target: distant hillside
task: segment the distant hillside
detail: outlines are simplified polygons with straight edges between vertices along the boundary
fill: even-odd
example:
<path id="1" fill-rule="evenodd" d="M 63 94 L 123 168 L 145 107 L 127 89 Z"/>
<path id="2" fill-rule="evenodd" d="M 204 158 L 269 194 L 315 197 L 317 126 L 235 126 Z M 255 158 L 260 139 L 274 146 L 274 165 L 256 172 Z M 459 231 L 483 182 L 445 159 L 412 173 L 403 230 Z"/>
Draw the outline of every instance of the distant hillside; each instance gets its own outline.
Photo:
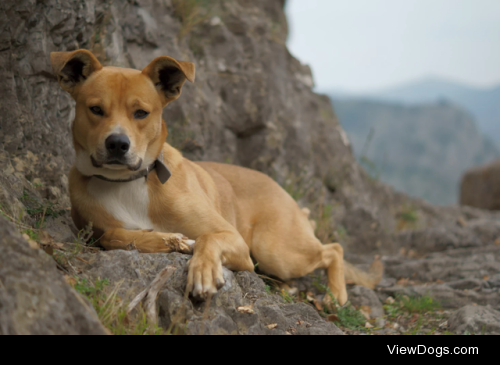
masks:
<path id="1" fill-rule="evenodd" d="M 490 161 L 500 156 L 500 152 L 492 141 L 482 136 L 471 115 L 458 107 L 446 102 L 416 106 L 412 106 L 363 100 L 334 100 L 334 107 L 340 122 L 349 135 L 356 155 L 359 160 L 372 175 L 413 196 L 423 198 L 435 204 L 457 204 L 459 180 L 463 172 L 470 167 Z"/>
<path id="2" fill-rule="evenodd" d="M 475 118 L 482 133 L 489 136 L 500 146 L 500 85 L 496 87 L 488 89 L 478 89 L 465 85 L 440 79 L 433 78 L 422 80 L 395 88 L 378 92 L 365 96 L 368 99 L 392 102 L 398 102 L 410 104 L 419 104 L 436 102 L 442 100 L 448 100 L 468 110 Z"/>

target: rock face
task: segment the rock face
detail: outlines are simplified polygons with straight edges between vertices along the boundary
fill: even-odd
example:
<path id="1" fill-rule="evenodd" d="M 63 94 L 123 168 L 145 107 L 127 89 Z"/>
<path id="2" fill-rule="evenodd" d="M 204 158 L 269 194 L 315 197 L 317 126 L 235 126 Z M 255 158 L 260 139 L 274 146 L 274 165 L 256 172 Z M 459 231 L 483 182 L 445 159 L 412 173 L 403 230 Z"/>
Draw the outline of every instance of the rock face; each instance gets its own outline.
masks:
<path id="1" fill-rule="evenodd" d="M 172 265 L 178 269 L 167 282 L 158 299 L 159 312 L 159 324 L 166 329 L 175 327 L 185 334 L 196 335 L 200 334 L 209 335 L 339 335 L 343 334 L 335 325 L 322 319 L 312 307 L 303 303 L 295 304 L 287 304 L 278 296 L 267 293 L 264 283 L 256 274 L 245 272 L 234 273 L 224 268 L 225 285 L 209 303 L 184 300 L 184 295 L 187 282 L 187 262 L 190 257 L 176 253 L 170 254 L 140 254 L 136 251 L 114 251 L 95 254 L 87 254 L 80 256 L 90 264 L 75 260 L 73 265 L 85 277 L 93 281 L 99 278 L 109 280 L 112 286 L 120 283 L 120 293 L 122 297 L 136 295 L 155 278 L 158 273 L 168 265 Z M 247 313 L 243 310 L 237 310 L 241 307 L 251 308 L 251 313 Z"/>
<path id="2" fill-rule="evenodd" d="M 197 68 L 196 82 L 185 86 L 182 97 L 165 110 L 164 117 L 170 132 L 168 141 L 191 159 L 234 163 L 260 170 L 275 178 L 303 205 L 309 206 L 315 217 L 321 217 L 334 228 L 320 237 L 323 241 L 341 240 L 346 249 L 358 252 L 396 251 L 398 243 L 392 234 L 398 231 L 401 212 L 410 207 L 418 212 L 418 227 L 453 225 L 461 214 L 458 209 L 438 209 L 399 194 L 367 177 L 352 155 L 350 143 L 335 116 L 328 98 L 312 93 L 313 79 L 310 69 L 291 56 L 285 45 L 288 29 L 283 9 L 284 0 L 228 1 L 212 1 L 193 7 L 194 1 L 59 0 L 25 1 L 5 0 L 0 3 L 0 97 L 0 205 L 14 217 L 27 210 L 25 195 L 52 200 L 63 208 L 69 207 L 67 172 L 73 160 L 70 129 L 74 117 L 73 100 L 58 87 L 49 62 L 49 52 L 84 48 L 92 50 L 103 64 L 141 69 L 157 56 L 166 55 L 195 63 Z M 29 222 L 30 216 L 25 213 L 23 219 Z"/>
<path id="3" fill-rule="evenodd" d="M 449 322 L 450 329 L 457 334 L 463 334 L 467 331 L 472 334 L 500 335 L 500 312 L 489 307 L 486 307 L 470 305 L 462 308 L 450 317 Z"/>
<path id="4" fill-rule="evenodd" d="M 41 250 L 31 248 L 26 241 L 19 236 L 10 224 L 0 217 L 0 249 L 2 253 L 0 257 L 0 335 L 103 335 L 107 334 L 90 305 L 66 283 L 56 268 L 55 261 Z"/>
<path id="5" fill-rule="evenodd" d="M 460 204 L 487 210 L 500 210 L 500 161 L 496 161 L 488 165 L 472 169 L 464 174 L 461 184 L 460 199 Z"/>

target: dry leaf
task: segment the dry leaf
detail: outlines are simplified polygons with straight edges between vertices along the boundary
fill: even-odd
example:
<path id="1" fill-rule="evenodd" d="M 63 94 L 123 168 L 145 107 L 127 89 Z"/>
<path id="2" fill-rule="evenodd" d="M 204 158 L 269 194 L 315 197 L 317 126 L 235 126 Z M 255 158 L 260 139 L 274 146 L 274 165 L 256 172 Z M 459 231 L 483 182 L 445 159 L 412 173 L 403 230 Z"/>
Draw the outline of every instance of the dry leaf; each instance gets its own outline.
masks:
<path id="1" fill-rule="evenodd" d="M 43 248 L 46 254 L 50 255 L 48 256 L 53 256 L 54 252 L 53 248 L 48 246 L 43 246 Z"/>
<path id="2" fill-rule="evenodd" d="M 40 247 L 38 243 L 32 240 L 28 240 L 28 241 L 30 248 L 38 250 L 36 249 L 40 249 Z"/>
<path id="3" fill-rule="evenodd" d="M 409 282 L 409 279 L 407 278 L 403 278 L 397 281 L 397 285 L 404 286 L 408 286 Z"/>
<path id="4" fill-rule="evenodd" d="M 443 284 L 446 282 L 444 281 L 439 279 L 435 281 L 437 282 L 435 283 L 439 284 Z"/>
<path id="5" fill-rule="evenodd" d="M 463 217 L 461 217 L 458 219 L 458 223 L 463 227 L 466 227 L 467 225 L 467 223 Z"/>
<path id="6" fill-rule="evenodd" d="M 298 320 L 296 324 L 299 326 L 305 323 L 303 322 L 305 321 Z"/>
<path id="7" fill-rule="evenodd" d="M 369 314 L 373 313 L 372 312 L 372 308 L 371 307 L 366 305 L 363 305 L 359 308 Z"/>
<path id="8" fill-rule="evenodd" d="M 375 327 L 368 322 L 366 322 L 365 327 L 365 328 L 370 329 L 370 328 L 374 328 Z"/>
<path id="9" fill-rule="evenodd" d="M 67 275 L 65 275 L 64 278 L 67 283 L 72 286 L 74 286 L 78 283 L 77 282 L 74 278 L 70 277 Z"/>
<path id="10" fill-rule="evenodd" d="M 54 243 L 54 239 L 45 231 L 40 231 L 38 235 L 39 235 L 39 240 L 41 244 L 46 245 L 51 245 Z"/>
<path id="11" fill-rule="evenodd" d="M 500 238 L 499 238 L 494 241 L 494 242 L 496 245 L 500 245 Z"/>
<path id="12" fill-rule="evenodd" d="M 265 327 L 269 329 L 269 330 L 273 330 L 277 328 L 278 326 L 278 324 L 276 323 L 272 324 L 270 324 Z"/>
<path id="13" fill-rule="evenodd" d="M 91 263 L 79 257 L 76 257 L 76 259 L 80 261 L 89 265 L 91 265 Z"/>
<path id="14" fill-rule="evenodd" d="M 483 277 L 484 278 L 482 279 L 486 281 L 490 279 L 491 278 L 487 275 L 486 275 Z"/>
<path id="15" fill-rule="evenodd" d="M 368 320 L 370 320 L 371 316 L 370 315 L 372 310 L 371 307 L 367 306 L 361 306 L 361 309 L 360 307 L 359 312 Z"/>
<path id="16" fill-rule="evenodd" d="M 318 311 L 323 311 L 324 307 L 322 303 L 321 303 L 317 300 L 315 299 L 313 303 L 315 307 Z M 330 310 L 334 310 L 333 308 Z M 334 307 L 333 305 L 332 307 Z"/>
<path id="17" fill-rule="evenodd" d="M 315 301 L 315 298 L 313 293 L 309 292 L 307 292 L 306 297 L 307 300 L 312 303 L 313 302 Z"/>
<path id="18" fill-rule="evenodd" d="M 240 313 L 250 314 L 254 314 L 253 306 L 251 305 L 249 306 L 242 306 L 237 308 L 237 311 Z"/>
<path id="19" fill-rule="evenodd" d="M 392 297 L 388 297 L 385 301 L 386 304 L 393 304 L 395 303 L 395 299 Z"/>
<path id="20" fill-rule="evenodd" d="M 339 319 L 337 315 L 333 314 L 328 316 L 327 315 L 327 320 L 330 322 L 339 322 Z"/>

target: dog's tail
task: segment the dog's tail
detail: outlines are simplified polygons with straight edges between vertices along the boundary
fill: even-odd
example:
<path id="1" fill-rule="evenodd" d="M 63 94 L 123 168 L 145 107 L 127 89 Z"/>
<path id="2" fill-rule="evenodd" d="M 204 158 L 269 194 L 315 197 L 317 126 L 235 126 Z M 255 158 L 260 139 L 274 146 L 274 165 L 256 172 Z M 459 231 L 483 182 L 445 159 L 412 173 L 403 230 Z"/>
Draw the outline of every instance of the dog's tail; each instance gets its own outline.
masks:
<path id="1" fill-rule="evenodd" d="M 344 271 L 346 283 L 351 283 L 364 286 L 373 289 L 382 279 L 384 271 L 384 267 L 380 259 L 380 256 L 376 256 L 368 272 L 363 271 L 357 268 L 348 262 L 344 261 Z"/>

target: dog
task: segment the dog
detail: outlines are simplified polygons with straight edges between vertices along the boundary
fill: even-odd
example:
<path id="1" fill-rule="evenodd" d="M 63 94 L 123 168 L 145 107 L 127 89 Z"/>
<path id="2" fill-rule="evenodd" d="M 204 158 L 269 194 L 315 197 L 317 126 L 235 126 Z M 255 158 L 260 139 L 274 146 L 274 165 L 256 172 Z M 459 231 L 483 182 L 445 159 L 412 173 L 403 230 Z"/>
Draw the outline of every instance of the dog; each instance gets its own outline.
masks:
<path id="1" fill-rule="evenodd" d="M 143 71 L 103 66 L 90 51 L 78 50 L 73 52 L 51 53 L 51 64 L 60 85 L 77 102 L 72 132 L 76 158 L 69 175 L 69 186 L 73 220 L 78 229 L 82 229 L 92 222 L 95 231 L 99 233 L 101 246 L 107 250 L 137 250 L 142 253 L 167 253 L 176 251 L 192 255 L 188 269 L 187 289 L 196 298 L 207 299 L 224 286 L 223 267 L 236 271 L 254 271 L 254 259 L 263 273 L 285 280 L 302 277 L 319 268 L 328 269 L 328 287 L 340 306 L 347 302 L 346 278 L 372 288 L 381 278 L 380 265 L 375 265 L 368 274 L 344 263 L 343 247 L 336 243 L 323 245 L 316 237 L 310 221 L 291 196 L 269 177 L 259 172 L 241 167 L 218 163 L 189 161 L 177 150 L 165 142 L 169 131 L 162 117 L 163 108 L 178 98 L 185 81 L 195 81 L 195 65 L 165 56 L 156 58 Z"/>

